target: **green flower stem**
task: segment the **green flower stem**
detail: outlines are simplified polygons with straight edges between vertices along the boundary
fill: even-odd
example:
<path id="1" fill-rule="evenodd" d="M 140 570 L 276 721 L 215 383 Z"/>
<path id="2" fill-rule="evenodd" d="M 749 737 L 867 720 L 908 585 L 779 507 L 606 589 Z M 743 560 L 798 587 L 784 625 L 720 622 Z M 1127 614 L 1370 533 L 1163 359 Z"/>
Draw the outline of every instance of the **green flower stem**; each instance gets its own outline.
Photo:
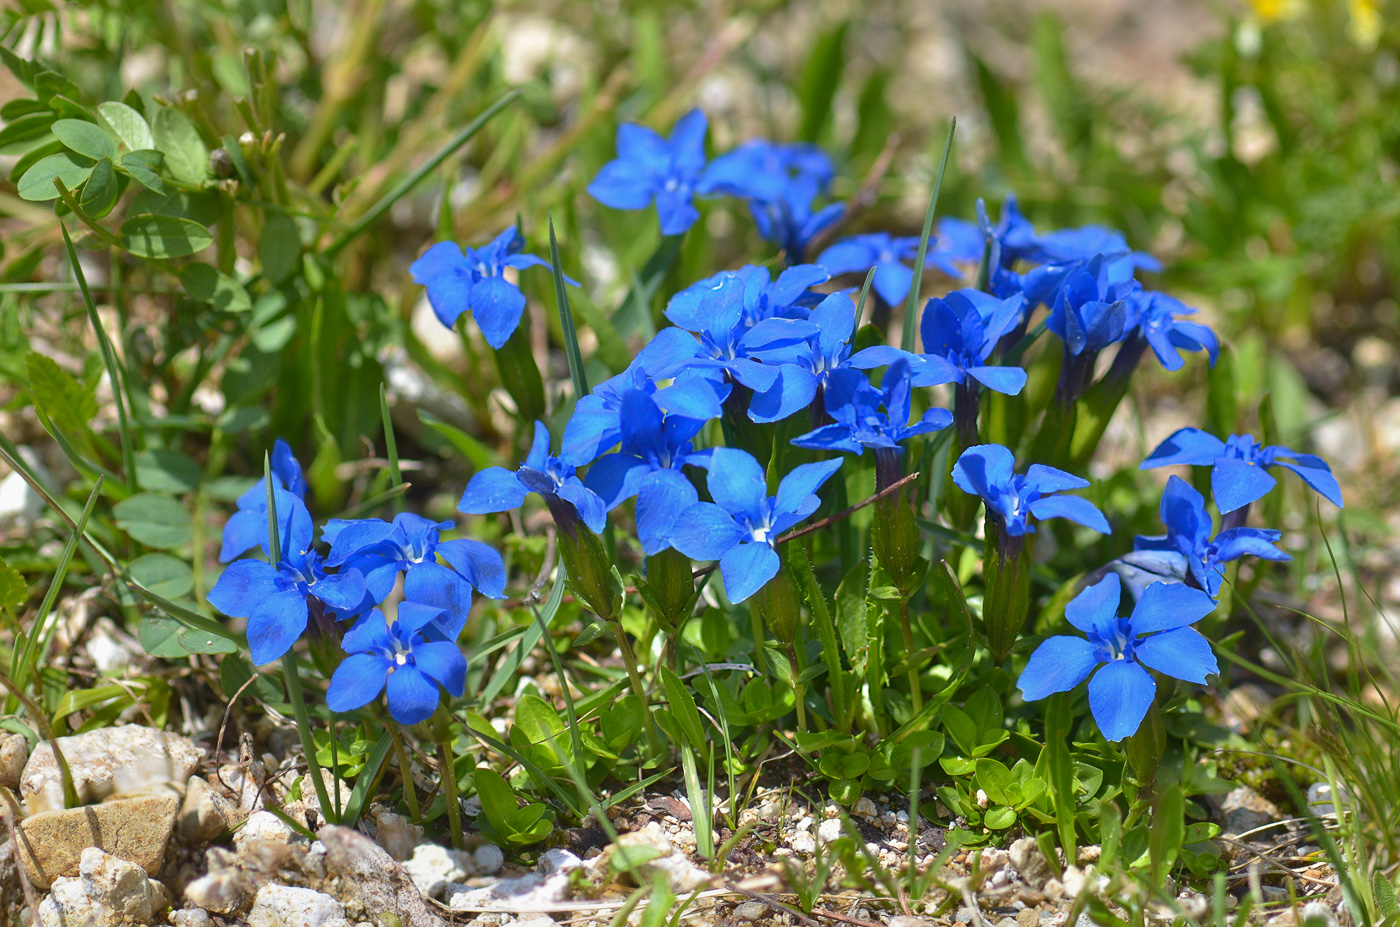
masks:
<path id="1" fill-rule="evenodd" d="M 800 680 L 803 671 L 803 667 L 799 659 L 796 647 L 789 643 L 786 648 L 790 669 L 792 675 L 796 717 L 799 730 L 803 732 L 808 731 L 806 716 L 804 686 Z"/>
<path id="2" fill-rule="evenodd" d="M 458 795 L 455 766 L 452 755 L 450 725 L 444 712 L 440 710 L 435 717 L 435 732 L 438 737 L 440 774 L 445 791 L 445 800 L 453 846 L 459 849 L 463 848 L 463 836 L 460 801 Z"/>
<path id="3" fill-rule="evenodd" d="M 984 624 L 989 646 L 996 661 L 1001 663 L 1011 651 L 1029 613 L 1029 555 L 1026 536 L 1007 536 L 999 518 L 989 516 L 986 521 L 986 549 L 983 568 L 985 589 L 984 608 Z"/>
<path id="4" fill-rule="evenodd" d="M 655 727 L 651 712 L 647 709 L 648 699 L 635 654 L 626 634 L 619 621 L 613 619 L 609 623 L 626 667 L 632 691 L 643 708 L 644 723 L 650 744 L 655 745 L 658 741 Z M 568 684 L 562 680 L 560 684 Z"/>
<path id="5" fill-rule="evenodd" d="M 908 596 L 901 596 L 899 603 L 899 614 L 906 658 L 915 653 L 915 644 L 913 635 Z M 919 675 L 917 667 L 912 662 L 908 670 L 908 677 L 911 701 L 914 714 L 921 712 L 923 704 Z"/>
<path id="6" fill-rule="evenodd" d="M 391 722 L 387 727 L 388 732 L 392 740 L 403 784 L 405 801 L 409 811 L 411 821 L 416 822 L 421 821 L 420 809 L 411 771 L 411 761 L 403 742 L 403 737 L 398 725 Z"/>
<path id="7" fill-rule="evenodd" d="M 290 648 L 282 657 L 287 693 L 308 767 L 308 775 L 311 779 L 322 811 L 322 816 L 332 823 L 339 823 L 339 808 L 332 805 L 324 783 L 316 753 L 309 715 L 306 707 L 296 654 Z"/>

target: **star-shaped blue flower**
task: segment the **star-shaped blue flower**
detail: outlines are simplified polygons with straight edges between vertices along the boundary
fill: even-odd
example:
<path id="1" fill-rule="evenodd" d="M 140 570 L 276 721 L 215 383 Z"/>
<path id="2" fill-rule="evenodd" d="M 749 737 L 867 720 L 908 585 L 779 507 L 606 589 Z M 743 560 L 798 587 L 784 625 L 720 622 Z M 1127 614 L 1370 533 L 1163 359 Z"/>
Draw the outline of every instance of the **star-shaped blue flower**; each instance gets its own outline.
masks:
<path id="1" fill-rule="evenodd" d="M 749 201 L 750 212 L 761 235 L 784 250 L 790 263 L 799 263 L 803 260 L 808 243 L 842 216 L 843 206 L 837 202 L 814 211 L 813 202 L 826 188 L 835 173 L 830 157 L 814 145 L 782 144 L 755 139 L 714 160 L 705 171 L 705 187 L 709 191 L 743 197 Z"/>
<path id="2" fill-rule="evenodd" d="M 697 282 L 675 294 L 668 303 L 665 314 L 672 323 L 687 330 L 697 332 L 706 330 L 715 293 L 723 291 L 730 298 L 739 297 L 742 307 L 742 324 L 747 328 L 771 318 L 806 319 L 812 306 L 821 298 L 820 294 L 809 294 L 810 288 L 825 282 L 831 277 L 826 268 L 811 263 L 785 268 L 775 280 L 767 268 L 749 264 L 736 270 L 724 271 Z"/>
<path id="3" fill-rule="evenodd" d="M 1092 355 L 1121 340 L 1128 330 L 1127 299 L 1138 287 L 1134 281 L 1115 282 L 1110 273 L 1110 264 L 1102 255 L 1084 263 L 1075 265 L 1065 275 L 1046 322 L 1047 328 L 1062 339 L 1067 354 L 1073 356 Z"/>
<path id="4" fill-rule="evenodd" d="M 1204 325 L 1181 317 L 1194 314 L 1196 310 L 1163 293 L 1152 291 L 1139 291 L 1128 296 L 1126 324 L 1130 332 L 1146 341 L 1164 368 L 1171 371 L 1181 369 L 1185 363 L 1180 354 L 1181 350 L 1206 351 L 1212 366 L 1219 354 L 1219 341 L 1214 332 Z"/>
<path id="5" fill-rule="evenodd" d="M 443 325 L 451 329 L 460 315 L 470 310 L 491 348 L 500 349 L 515 331 L 527 302 L 519 287 L 506 279 L 504 273 L 506 268 L 522 269 L 534 266 L 548 266 L 547 262 L 537 256 L 521 253 L 525 241 L 513 225 L 482 249 L 463 248 L 453 242 L 437 242 L 409 267 L 414 281 L 426 287 L 430 306 Z M 575 281 L 565 278 L 569 284 L 578 285 Z"/>
<path id="6" fill-rule="evenodd" d="M 851 354 L 850 340 L 855 330 L 855 305 L 847 294 L 838 292 L 829 295 L 811 311 L 808 320 L 817 330 L 802 342 L 755 349 L 750 353 L 756 358 L 779 369 L 776 388 L 755 396 L 750 405 L 750 416 L 756 422 L 778 421 L 811 404 L 834 373 L 847 367 Z"/>
<path id="7" fill-rule="evenodd" d="M 228 520 L 222 533 L 219 560 L 226 563 L 240 556 L 255 547 L 260 547 L 268 554 L 269 535 L 267 521 L 267 498 L 265 481 L 259 480 L 236 500 L 237 511 Z M 308 488 L 301 467 L 286 441 L 277 437 L 270 459 L 274 485 L 304 499 Z"/>
<path id="8" fill-rule="evenodd" d="M 389 712 L 399 724 L 416 724 L 429 718 L 439 706 L 439 685 L 455 698 L 464 695 L 467 660 L 454 642 L 426 640 L 423 631 L 447 620 L 441 608 L 406 600 L 398 605 L 395 622 L 389 623 L 380 609 L 375 609 L 344 635 L 342 647 L 348 655 L 334 672 L 327 693 L 327 706 L 334 712 L 352 711 L 369 703 L 387 688 Z"/>
<path id="9" fill-rule="evenodd" d="M 1035 532 L 1031 519 L 1065 518 L 1104 534 L 1111 530 L 1103 514 L 1089 501 L 1080 497 L 1053 495 L 1065 490 L 1085 488 L 1090 485 L 1088 481 L 1052 467 L 1033 463 L 1023 475 L 1014 472 L 1014 457 L 1010 450 L 999 444 L 970 446 L 959 458 L 952 471 L 953 480 L 964 492 L 982 497 L 989 514 L 1001 521 L 1005 535 L 1015 537 Z"/>
<path id="10" fill-rule="evenodd" d="M 780 535 L 815 512 L 821 502 L 815 491 L 841 466 L 841 459 L 799 465 L 781 480 L 776 496 L 769 496 L 763 467 L 750 455 L 736 448 L 714 448 L 707 483 L 712 502 L 697 502 L 682 512 L 671 530 L 671 544 L 684 555 L 699 560 L 718 560 L 726 592 L 730 602 L 739 603 L 755 593 L 777 574 L 781 563 L 774 544 Z"/>
<path id="11" fill-rule="evenodd" d="M 1340 488 L 1328 464 L 1316 455 L 1302 454 L 1282 446 L 1265 446 L 1257 443 L 1251 435 L 1231 435 L 1225 442 L 1200 429 L 1182 428 L 1164 440 L 1141 465 L 1142 470 L 1174 465 L 1210 466 L 1214 501 L 1222 515 L 1244 507 L 1261 498 L 1273 489 L 1277 482 L 1267 471 L 1275 466 L 1282 467 L 1295 473 L 1312 489 L 1340 508 L 1344 506 Z"/>
<path id="12" fill-rule="evenodd" d="M 873 288 L 884 302 L 892 306 L 899 304 L 906 298 L 913 279 L 913 270 L 905 262 L 915 259 L 919 243 L 919 237 L 894 237 L 886 232 L 857 235 L 837 242 L 823 251 L 815 261 L 833 276 L 848 273 L 865 273 L 874 268 Z M 951 254 L 942 250 L 940 241 L 931 241 L 925 261 L 952 276 L 958 275 L 959 269 Z"/>
<path id="13" fill-rule="evenodd" d="M 1132 565 L 1160 575 L 1169 575 L 1184 579 L 1189 575 L 1197 584 L 1213 597 L 1217 596 L 1224 578 L 1224 564 L 1249 555 L 1273 561 L 1286 561 L 1292 558 L 1273 545 L 1282 536 L 1277 530 L 1240 527 L 1227 529 L 1212 538 L 1213 522 L 1200 493 L 1177 476 L 1171 476 L 1162 496 L 1160 514 L 1168 534 L 1161 536 L 1138 536 L 1134 543 L 1135 553 L 1121 559 Z"/>
<path id="14" fill-rule="evenodd" d="M 1136 732 L 1155 698 L 1156 684 L 1148 668 L 1177 679 L 1202 684 L 1219 670 L 1209 642 L 1190 626 L 1213 611 L 1216 603 L 1206 593 L 1179 583 L 1152 583 L 1137 601 L 1129 617 L 1119 617 L 1121 590 L 1119 577 L 1111 572 L 1100 582 L 1085 589 L 1065 606 L 1066 619 L 1088 638 L 1059 635 L 1048 638 L 1032 654 L 1017 683 L 1026 701 L 1034 701 L 1075 688 L 1088 677 L 1090 709 L 1105 738 L 1116 742 Z"/>
<path id="15" fill-rule="evenodd" d="M 561 517 L 569 518 L 573 512 L 595 534 L 602 532 L 606 522 L 606 507 L 602 499 L 584 485 L 576 469 L 587 461 L 550 456 L 550 434 L 543 422 L 536 421 L 533 444 L 527 458 L 515 472 L 499 467 L 490 467 L 477 472 L 468 483 L 457 509 L 465 514 L 488 514 L 518 508 L 530 493 L 538 493 L 545 499 L 557 521 Z"/>
<path id="16" fill-rule="evenodd" d="M 824 396 L 826 411 L 834 422 L 794 439 L 792 443 L 798 446 L 816 449 L 845 451 L 860 454 L 866 448 L 897 451 L 908 438 L 941 430 L 952 423 L 952 415 L 946 409 L 935 407 L 929 409 L 919 418 L 911 423 L 912 405 L 911 396 L 912 378 L 908 361 L 900 358 L 887 371 L 878 390 L 859 370 L 846 368 L 833 371 L 827 381 Z"/>
<path id="17" fill-rule="evenodd" d="M 621 445 L 618 452 L 600 457 L 590 468 L 584 483 L 602 498 L 610 509 L 635 495 L 637 534 L 648 557 L 670 546 L 670 531 L 679 514 L 698 501 L 698 494 L 683 472 L 684 465 L 708 467 L 712 450 L 694 450 L 690 442 L 705 424 L 704 420 L 664 413 L 654 396 L 636 388 L 623 393 L 621 404 Z"/>
<path id="18" fill-rule="evenodd" d="M 912 356 L 914 386 L 929 386 L 950 383 L 963 383 L 969 378 L 995 391 L 1011 395 L 1017 395 L 1026 383 L 1026 372 L 1018 367 L 990 366 L 985 363 L 1001 339 L 1020 324 L 1025 300 L 1019 293 L 1003 300 L 975 289 L 952 291 L 944 297 L 927 302 L 921 321 L 924 354 Z M 866 369 L 887 365 L 912 355 L 890 346 L 874 346 L 862 350 L 851 358 L 851 366 Z"/>
<path id="19" fill-rule="evenodd" d="M 640 211 L 655 202 L 662 233 L 669 236 L 682 234 L 698 220 L 699 214 L 693 202 L 705 165 L 705 140 L 707 121 L 703 111 L 694 108 L 677 122 L 668 140 L 651 129 L 634 123 L 623 123 L 618 128 L 616 138 L 617 158 L 603 167 L 588 186 L 588 192 L 596 199 L 611 208 Z"/>
<path id="20" fill-rule="evenodd" d="M 326 564 L 341 569 L 357 569 L 364 575 L 366 586 L 374 602 L 382 602 L 392 590 L 399 572 L 405 573 L 404 595 L 411 600 L 443 609 L 447 624 L 429 624 L 427 632 L 445 640 L 455 640 L 466 622 L 474 589 L 491 598 L 504 598 L 506 570 L 499 553 L 487 545 L 470 539 L 440 540 L 440 532 L 454 528 L 452 521 L 434 522 L 413 513 L 398 513 L 391 523 L 380 519 L 331 520 L 322 531 L 322 538 L 332 545 Z"/>
<path id="21" fill-rule="evenodd" d="M 263 560 L 245 559 L 230 563 L 206 597 L 223 614 L 247 619 L 247 633 L 252 661 L 261 666 L 279 659 L 305 631 L 312 605 L 336 618 L 347 618 L 359 613 L 366 604 L 366 588 L 363 575 L 355 568 L 327 574 L 320 554 L 313 549 L 313 527 L 311 517 L 301 499 L 284 489 L 274 488 L 281 558 L 276 565 Z"/>

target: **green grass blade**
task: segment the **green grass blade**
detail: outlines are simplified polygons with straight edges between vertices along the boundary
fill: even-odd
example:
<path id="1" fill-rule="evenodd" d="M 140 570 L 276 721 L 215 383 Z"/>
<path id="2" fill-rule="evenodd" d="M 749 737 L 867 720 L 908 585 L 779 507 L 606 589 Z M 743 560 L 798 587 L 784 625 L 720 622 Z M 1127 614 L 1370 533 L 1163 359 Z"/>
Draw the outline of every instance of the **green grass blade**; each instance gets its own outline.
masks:
<path id="1" fill-rule="evenodd" d="M 298 661 L 294 647 L 286 652 L 282 658 L 287 693 L 308 767 L 308 775 L 311 779 L 321 808 L 322 816 L 332 823 L 339 823 L 335 808 L 330 801 L 322 775 L 311 730 L 311 723 L 304 696 Z"/>
<path id="2" fill-rule="evenodd" d="M 555 231 L 551 216 L 549 220 L 550 252 L 554 281 L 555 291 L 564 343 L 574 390 L 575 402 L 589 392 L 575 325 L 565 289 L 566 285 L 562 269 Z"/>
<path id="3" fill-rule="evenodd" d="M 539 642 L 542 631 L 538 622 L 526 631 L 518 647 L 503 659 L 492 678 L 481 693 L 480 700 L 481 704 L 489 704 L 506 686 L 525 658 Z M 565 585 L 564 571 L 559 569 L 556 579 L 542 613 L 552 621 L 562 601 Z"/>
<path id="4" fill-rule="evenodd" d="M 956 117 L 951 117 L 943 151 L 926 211 L 919 245 L 917 251 L 909 293 L 906 299 L 901 348 L 911 352 L 916 350 L 915 337 L 917 329 L 917 313 L 921 282 L 924 270 L 928 245 L 932 230 L 938 200 L 956 128 Z"/>
<path id="5" fill-rule="evenodd" d="M 575 704 L 569 686 L 568 676 L 548 629 L 562 600 L 556 601 L 552 595 L 543 612 L 537 608 L 533 608 L 537 624 L 559 681 L 565 707 L 572 747 L 569 761 L 566 767 L 584 803 L 594 811 L 595 816 L 600 822 L 607 819 L 596 795 L 588 785 L 585 776 L 579 766 L 583 762 L 584 752 Z M 551 747 L 557 754 L 561 752 L 552 742 Z"/>
<path id="6" fill-rule="evenodd" d="M 275 501 L 275 492 L 270 461 L 270 454 L 265 451 L 264 470 L 269 539 L 269 558 L 271 563 L 275 565 L 281 561 L 281 554 L 278 519 Z"/>
<path id="7" fill-rule="evenodd" d="M 371 790 L 393 746 L 393 738 L 387 727 L 382 733 L 357 777 L 341 817 L 341 826 L 355 827 L 366 803 L 370 797 Z M 410 782 L 407 787 L 413 788 Z"/>
<path id="8" fill-rule="evenodd" d="M 861 325 L 873 281 L 875 268 L 871 268 L 868 272 L 860 291 L 856 306 L 854 331 L 858 331 Z"/>
<path id="9" fill-rule="evenodd" d="M 400 199 L 462 146 L 468 142 L 493 118 L 510 104 L 523 92 L 522 88 L 515 88 L 508 92 L 484 111 L 454 136 L 427 161 L 392 189 L 327 247 L 324 253 L 328 258 L 334 256 L 377 221 Z"/>
<path id="10" fill-rule="evenodd" d="M 133 493 L 137 491 L 137 476 L 134 455 L 134 447 L 123 392 L 126 379 L 101 321 L 70 236 L 65 225 L 60 222 L 60 228 L 73 273 L 81 291 L 89 319 L 95 333 L 102 358 L 112 385 L 112 393 L 117 415 L 125 482 L 129 491 Z"/>
<path id="11" fill-rule="evenodd" d="M 70 533 L 60 557 L 52 580 L 37 612 L 38 625 L 27 638 L 22 652 L 17 651 L 12 658 L 11 672 L 17 685 L 24 687 L 30 680 L 34 663 L 46 647 L 49 636 L 57 629 L 57 623 L 49 624 L 46 620 L 54 606 L 77 546 L 101 492 L 103 478 L 99 476 L 86 502 L 80 517 Z"/>
<path id="12" fill-rule="evenodd" d="M 381 382 L 379 390 L 379 401 L 386 448 L 386 455 L 388 460 L 391 486 L 396 487 L 403 483 L 402 478 L 395 434 L 388 407 L 385 384 Z M 395 512 L 403 511 L 403 495 L 394 496 L 394 502 Z"/>

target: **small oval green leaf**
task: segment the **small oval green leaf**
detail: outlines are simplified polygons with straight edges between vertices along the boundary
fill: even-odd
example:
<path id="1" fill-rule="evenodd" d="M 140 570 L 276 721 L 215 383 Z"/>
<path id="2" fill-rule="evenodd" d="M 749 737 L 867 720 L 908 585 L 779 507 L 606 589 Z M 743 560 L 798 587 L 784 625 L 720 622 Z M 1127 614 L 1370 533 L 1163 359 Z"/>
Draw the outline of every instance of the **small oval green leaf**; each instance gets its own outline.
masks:
<path id="1" fill-rule="evenodd" d="M 99 104 L 97 110 L 126 148 L 133 151 L 143 149 L 152 149 L 156 147 L 153 133 L 143 116 L 127 104 L 113 101 Z"/>
<path id="2" fill-rule="evenodd" d="M 79 154 L 95 160 L 116 157 L 117 147 L 113 139 L 96 124 L 78 119 L 58 119 L 51 127 L 54 135 L 60 139 L 66 147 Z"/>
<path id="3" fill-rule="evenodd" d="M 165 259 L 197 253 L 213 243 L 213 235 L 205 227 L 191 220 L 172 216 L 150 215 L 140 215 L 127 220 L 118 231 L 118 241 L 122 248 L 137 256 L 156 259 Z"/>
<path id="4" fill-rule="evenodd" d="M 39 202 L 57 199 L 60 195 L 54 183 L 56 177 L 70 190 L 75 189 L 87 179 L 93 167 L 93 160 L 66 151 L 44 157 L 29 168 L 20 179 L 16 190 L 23 200 Z"/>

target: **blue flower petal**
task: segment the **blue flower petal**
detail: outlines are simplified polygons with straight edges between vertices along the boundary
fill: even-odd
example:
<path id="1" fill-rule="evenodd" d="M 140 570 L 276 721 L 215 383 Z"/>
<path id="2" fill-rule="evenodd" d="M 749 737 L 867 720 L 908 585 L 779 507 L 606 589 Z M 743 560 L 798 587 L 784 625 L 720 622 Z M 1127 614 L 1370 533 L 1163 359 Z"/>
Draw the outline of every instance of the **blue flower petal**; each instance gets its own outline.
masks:
<path id="1" fill-rule="evenodd" d="M 449 694 L 460 698 L 464 693 L 467 662 L 460 648 L 455 644 L 447 642 L 423 642 L 415 645 L 412 650 L 414 662 L 419 671 L 442 686 Z"/>
<path id="2" fill-rule="evenodd" d="M 393 650 L 394 644 L 389 632 L 386 618 L 380 609 L 374 608 L 342 636 L 341 647 L 347 653 L 367 653 L 375 651 Z"/>
<path id="3" fill-rule="evenodd" d="M 1248 505 L 1264 496 L 1278 483 L 1258 464 L 1233 457 L 1221 457 L 1214 462 L 1211 473 L 1213 497 L 1218 509 L 1223 515 Z"/>
<path id="4" fill-rule="evenodd" d="M 480 281 L 473 286 L 470 297 L 472 311 L 487 343 L 493 348 L 499 350 L 515 331 L 518 326 L 526 304 L 525 296 L 517 287 L 500 277 L 489 277 Z"/>
<path id="5" fill-rule="evenodd" d="M 1117 660 L 1102 666 L 1089 681 L 1089 699 L 1092 714 L 1106 739 L 1116 742 L 1136 732 L 1152 703 L 1156 690 L 1156 685 L 1149 673 L 1136 663 L 1128 660 Z"/>
<path id="6" fill-rule="evenodd" d="M 628 210 L 644 209 L 649 205 L 656 191 L 653 179 L 641 175 L 632 163 L 622 160 L 615 160 L 603 166 L 587 187 L 587 192 L 597 200 L 610 208 Z"/>
<path id="7" fill-rule="evenodd" d="M 607 514 L 607 507 L 602 498 L 586 487 L 578 477 L 570 477 L 558 489 L 559 497 L 573 504 L 584 524 L 595 534 L 600 534 L 606 526 Z"/>
<path id="8" fill-rule="evenodd" d="M 970 447 L 961 454 L 952 471 L 954 482 L 967 493 L 980 496 L 984 499 L 992 498 L 1010 481 L 1014 471 L 1014 458 L 1008 449 L 1000 445 L 991 444 Z"/>
<path id="9" fill-rule="evenodd" d="M 460 574 L 437 563 L 425 561 L 416 565 L 406 573 L 404 584 L 405 598 L 421 605 L 439 609 L 445 614 L 423 626 L 425 634 L 431 637 L 435 634 L 449 640 L 455 640 L 464 626 L 472 604 L 473 592 L 471 584 Z"/>
<path id="10" fill-rule="evenodd" d="M 692 203 L 690 190 L 684 191 L 663 189 L 656 195 L 656 206 L 662 234 L 670 236 L 683 234 L 700 218 L 699 212 Z"/>
<path id="11" fill-rule="evenodd" d="M 988 366 L 969 367 L 967 373 L 988 388 L 1007 395 L 1018 395 L 1026 384 L 1027 376 L 1024 370 L 1018 367 Z"/>
<path id="12" fill-rule="evenodd" d="M 312 594 L 323 602 L 333 610 L 343 612 L 355 609 L 365 597 L 366 585 L 363 575 L 355 568 L 322 577 L 309 587 Z"/>
<path id="13" fill-rule="evenodd" d="M 1183 627 L 1193 624 L 1215 610 L 1217 603 L 1202 590 L 1188 586 L 1184 583 L 1154 582 L 1143 591 L 1134 609 L 1129 623 L 1130 633 L 1135 637 Z"/>
<path id="14" fill-rule="evenodd" d="M 1044 494 L 1089 487 L 1089 481 L 1059 469 L 1039 464 L 1032 464 L 1027 469 L 1025 482 L 1027 487 Z"/>
<path id="15" fill-rule="evenodd" d="M 912 284 L 913 270 L 899 263 L 884 263 L 875 268 L 873 287 L 879 296 L 889 305 L 897 305 L 905 300 Z"/>
<path id="16" fill-rule="evenodd" d="M 1216 559 L 1221 562 L 1231 561 L 1249 555 L 1273 561 L 1287 561 L 1292 559 L 1290 555 L 1276 548 L 1273 544 L 1282 536 L 1277 530 L 1241 527 L 1221 532 L 1215 539 Z"/>
<path id="17" fill-rule="evenodd" d="M 811 500 L 816 492 L 842 465 L 842 458 L 799 465 L 781 480 L 776 497 L 774 511 L 777 515 L 802 512 L 804 516 L 815 510 Z"/>
<path id="18" fill-rule="evenodd" d="M 440 543 L 437 547 L 437 552 L 454 569 L 468 580 L 476 591 L 489 598 L 498 599 L 503 598 L 507 577 L 502 557 L 498 551 L 486 544 L 470 539 L 456 539 Z"/>
<path id="19" fill-rule="evenodd" d="M 730 513 L 746 515 L 758 521 L 765 508 L 768 496 L 765 473 L 755 458 L 744 451 L 732 448 L 715 448 L 712 457 L 712 464 L 708 478 L 708 487 L 713 501 Z"/>
<path id="20" fill-rule="evenodd" d="M 305 596 L 294 590 L 277 593 L 261 601 L 248 619 L 247 630 L 251 658 L 254 664 L 260 666 L 274 662 L 289 650 L 305 630 L 308 616 L 308 610 Z"/>
<path id="21" fill-rule="evenodd" d="M 1111 529 L 1104 515 L 1089 501 L 1080 497 L 1056 495 L 1037 499 L 1031 502 L 1029 507 L 1032 514 L 1039 520 L 1046 520 L 1052 518 L 1061 518 L 1069 520 L 1104 534 L 1111 534 Z"/>
<path id="22" fill-rule="evenodd" d="M 278 592 L 276 583 L 279 573 L 272 565 L 260 560 L 240 560 L 231 564 L 223 570 L 214 586 L 206 596 L 208 602 L 225 615 L 233 617 L 248 617 L 264 600 Z"/>
<path id="23" fill-rule="evenodd" d="M 692 484 L 680 473 L 674 470 L 662 469 L 650 473 L 642 482 L 637 493 L 636 520 L 638 539 L 642 544 L 644 554 L 649 556 L 670 547 L 672 531 L 680 515 L 698 502 L 698 493 Z"/>
<path id="24" fill-rule="evenodd" d="M 465 514 L 487 514 L 518 508 L 524 501 L 529 492 L 515 473 L 500 467 L 489 467 L 476 473 L 469 482 L 457 508 Z"/>
<path id="25" fill-rule="evenodd" d="M 769 423 L 779 421 L 809 406 L 815 398 L 819 382 L 817 376 L 807 369 L 791 364 L 786 364 L 777 368 L 778 374 L 771 387 L 761 392 L 756 392 L 750 403 L 748 414 L 752 421 L 759 423 Z"/>
<path id="26" fill-rule="evenodd" d="M 679 515 L 671 531 L 671 544 L 688 557 L 699 560 L 718 560 L 744 537 L 745 533 L 726 510 L 713 503 L 699 502 L 689 507 Z"/>
<path id="27" fill-rule="evenodd" d="M 1043 641 L 1030 657 L 1017 683 L 1026 701 L 1036 701 L 1054 693 L 1069 691 L 1085 680 L 1098 664 L 1095 646 L 1085 639 L 1071 636 L 1053 636 Z"/>
<path id="28" fill-rule="evenodd" d="M 330 539 L 331 549 L 325 561 L 327 566 L 338 567 L 351 557 L 385 541 L 393 534 L 396 525 L 378 518 L 350 520 L 331 519 L 322 531 L 323 540 Z"/>
<path id="29" fill-rule="evenodd" d="M 428 719 L 437 709 L 439 702 L 438 686 L 414 666 L 404 666 L 396 669 L 389 676 L 386 686 L 390 713 L 400 724 L 415 724 Z"/>
<path id="30" fill-rule="evenodd" d="M 1181 464 L 1201 466 L 1211 465 L 1216 459 L 1222 457 L 1226 450 L 1225 442 L 1204 431 L 1194 428 L 1183 428 L 1175 432 L 1159 444 L 1142 463 L 1141 469 L 1150 469 L 1164 466 Z"/>
<path id="31" fill-rule="evenodd" d="M 1205 684 L 1208 675 L 1218 673 L 1218 665 L 1208 640 L 1193 628 L 1183 627 L 1156 634 L 1141 640 L 1136 644 L 1135 657 L 1142 663 L 1164 674 L 1178 679 Z"/>
<path id="32" fill-rule="evenodd" d="M 334 712 L 346 712 L 362 707 L 375 699 L 384 688 L 391 661 L 382 654 L 358 653 L 347 657 L 334 672 L 327 691 L 327 706 Z"/>
<path id="33" fill-rule="evenodd" d="M 1295 453 L 1293 462 L 1279 460 L 1277 464 L 1297 474 L 1308 486 L 1338 507 L 1343 508 L 1343 499 L 1339 485 L 1329 466 L 1319 456 Z"/>
<path id="34" fill-rule="evenodd" d="M 1094 635 L 1102 639 L 1111 639 L 1116 629 L 1117 615 L 1121 600 L 1121 583 L 1117 573 L 1108 573 L 1103 579 L 1079 592 L 1065 607 L 1065 616 L 1071 625 L 1087 634 Z"/>
<path id="35" fill-rule="evenodd" d="M 748 541 L 733 546 L 720 560 L 720 568 L 727 596 L 731 602 L 736 604 L 745 600 L 760 589 L 777 574 L 780 567 L 780 559 L 777 553 L 766 544 Z"/>

